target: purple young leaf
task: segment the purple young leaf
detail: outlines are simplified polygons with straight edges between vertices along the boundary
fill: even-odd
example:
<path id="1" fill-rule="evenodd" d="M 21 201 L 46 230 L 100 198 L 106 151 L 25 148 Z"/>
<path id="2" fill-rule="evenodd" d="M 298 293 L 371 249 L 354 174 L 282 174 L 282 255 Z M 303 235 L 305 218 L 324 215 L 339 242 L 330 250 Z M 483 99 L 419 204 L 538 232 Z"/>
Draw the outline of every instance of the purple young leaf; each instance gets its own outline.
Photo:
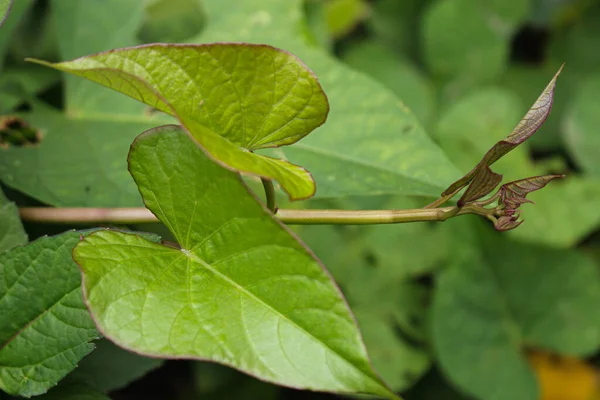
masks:
<path id="1" fill-rule="evenodd" d="M 526 198 L 527 194 L 540 189 L 547 185 L 551 180 L 564 177 L 564 175 L 545 175 L 541 176 L 532 177 L 515 181 L 509 182 L 501 186 L 499 190 L 500 196 L 500 202 L 505 205 L 507 210 L 516 210 L 521 204 L 528 203 L 534 203 Z"/>
<path id="2" fill-rule="evenodd" d="M 518 220 L 518 215 L 515 215 L 511 216 L 502 216 L 495 222 L 494 226 L 496 230 L 501 231 L 507 231 L 513 229 L 517 227 L 522 223 L 523 223 L 523 220 Z"/>
<path id="3" fill-rule="evenodd" d="M 488 167 L 529 138 L 538 130 L 548 117 L 552 107 L 554 95 L 554 91 L 557 79 L 565 64 L 563 64 L 533 105 L 507 138 L 498 142 L 486 153 L 482 159 L 471 171 L 448 187 L 442 194 L 443 197 L 459 190 L 473 180 L 482 168 Z"/>
<path id="4" fill-rule="evenodd" d="M 460 207 L 469 202 L 477 200 L 489 194 L 502 180 L 502 175 L 495 173 L 487 166 L 479 170 L 463 195 L 459 200 L 457 204 Z"/>

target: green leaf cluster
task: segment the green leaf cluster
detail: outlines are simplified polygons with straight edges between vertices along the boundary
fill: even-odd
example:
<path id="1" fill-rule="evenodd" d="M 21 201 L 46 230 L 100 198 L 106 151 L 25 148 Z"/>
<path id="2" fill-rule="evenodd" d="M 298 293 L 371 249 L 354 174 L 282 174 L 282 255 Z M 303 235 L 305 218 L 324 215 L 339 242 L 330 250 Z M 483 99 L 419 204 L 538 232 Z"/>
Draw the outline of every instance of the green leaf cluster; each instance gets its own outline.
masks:
<path id="1" fill-rule="evenodd" d="M 0 118 L 17 118 L 33 129 L 32 140 L 0 141 L 0 182 L 8 198 L 0 193 L 0 396 L 39 396 L 43 399 L 106 399 L 149 373 L 162 374 L 172 365 L 189 365 L 185 382 L 171 398 L 276 399 L 289 393 L 277 386 L 388 398 L 429 399 L 534 400 L 548 396 L 528 355 L 534 351 L 596 363 L 600 348 L 600 291 L 597 199 L 600 195 L 598 120 L 600 7 L 586 1 L 362 0 L 239 0 L 224 8 L 222 0 L 165 0 L 51 1 L 17 0 L 0 29 Z M 471 170 L 473 180 L 463 199 L 475 199 L 499 182 L 497 172 L 513 182 L 501 188 L 502 201 L 524 210 L 526 222 L 513 232 L 499 233 L 470 215 L 445 222 L 362 227 L 346 226 L 285 227 L 261 205 L 259 177 L 274 179 L 278 190 L 278 206 L 284 208 L 409 209 L 422 207 Z M 148 207 L 162 225 L 86 230 L 92 226 L 51 227 L 19 221 L 18 206 L 38 205 L 92 207 Z M 482 157 L 506 138 L 563 62 L 567 63 L 557 86 L 552 114 L 536 135 L 494 164 L 494 173 Z M 564 173 L 568 177 L 530 194 L 548 181 L 521 178 Z M 59 71 L 22 61 L 26 57 L 44 60 Z M 127 229 L 160 231 L 167 241 Z M 0 21 L 10 2 L 0 0 Z"/>

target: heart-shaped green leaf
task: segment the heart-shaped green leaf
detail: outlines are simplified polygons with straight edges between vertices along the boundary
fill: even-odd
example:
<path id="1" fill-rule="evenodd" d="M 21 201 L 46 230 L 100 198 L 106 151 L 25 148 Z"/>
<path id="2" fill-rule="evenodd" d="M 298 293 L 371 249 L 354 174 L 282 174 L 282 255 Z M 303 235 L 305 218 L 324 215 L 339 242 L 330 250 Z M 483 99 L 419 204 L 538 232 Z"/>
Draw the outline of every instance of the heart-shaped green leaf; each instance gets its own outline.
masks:
<path id="1" fill-rule="evenodd" d="M 8 393 L 27 397 L 44 393 L 75 368 L 78 362 L 94 348 L 90 341 L 98 338 L 98 334 L 82 300 L 80 283 L 82 275 L 72 259 L 71 250 L 80 237 L 79 232 L 70 232 L 58 236 L 41 238 L 25 246 L 17 247 L 0 255 L 0 340 L 0 388 Z"/>
<path id="2" fill-rule="evenodd" d="M 280 148 L 273 152 L 295 164 L 304 166 L 311 172 L 317 183 L 317 197 L 341 197 L 351 195 L 364 195 L 371 196 L 386 193 L 435 197 L 457 177 L 460 173 L 429 137 L 411 111 L 387 88 L 366 76 L 353 70 L 323 51 L 308 44 L 299 37 L 298 28 L 303 22 L 303 0 L 236 0 L 236 13 L 228 12 L 223 8 L 222 0 L 204 0 L 203 4 L 211 18 L 206 30 L 192 42 L 205 43 L 216 41 L 239 41 L 255 43 L 266 43 L 291 51 L 302 59 L 317 75 L 327 94 L 331 107 L 327 122 L 315 132 L 294 145 Z"/>
<path id="3" fill-rule="evenodd" d="M 168 358 L 206 359 L 229 365 L 265 380 L 294 387 L 337 392 L 366 393 L 395 398 L 372 370 L 356 324 L 341 294 L 320 264 L 302 244 L 248 193 L 238 176 L 210 160 L 178 126 L 166 126 L 144 133 L 133 144 L 129 159 L 130 169 L 147 206 L 174 234 L 182 249 L 155 244 L 136 235 L 110 231 L 93 233 L 75 247 L 74 257 L 84 272 L 84 294 L 99 329 L 109 338 L 121 346 L 143 354 Z"/>
<path id="4" fill-rule="evenodd" d="M 325 121 L 328 111 L 327 99 L 315 76 L 301 61 L 291 54 L 269 46 L 225 43 L 205 45 L 174 45 L 158 44 L 115 50 L 48 66 L 84 77 L 121 92 L 160 110 L 177 117 L 190 134 L 218 161 L 235 170 L 277 179 L 293 200 L 311 197 L 316 189 L 308 171 L 284 161 L 254 154 L 253 150 L 290 144 L 304 137 Z"/>

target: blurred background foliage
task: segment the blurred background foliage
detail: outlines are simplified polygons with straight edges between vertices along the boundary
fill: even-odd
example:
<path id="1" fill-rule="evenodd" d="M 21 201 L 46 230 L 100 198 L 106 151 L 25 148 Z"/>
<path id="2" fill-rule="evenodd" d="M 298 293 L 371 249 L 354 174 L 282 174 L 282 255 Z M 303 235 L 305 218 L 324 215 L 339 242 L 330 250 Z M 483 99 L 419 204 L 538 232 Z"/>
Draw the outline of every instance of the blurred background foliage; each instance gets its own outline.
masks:
<path id="1" fill-rule="evenodd" d="M 600 192 L 600 3 L 590 0 L 309 0 L 285 8 L 272 1 L 156 0 L 15 0 L 12 12 L 0 32 L 0 112 L 5 115 L 19 112 L 32 127 L 43 127 L 48 137 L 15 136 L 10 126 L 0 125 L 0 176 L 6 196 L 20 205 L 47 204 L 69 206 L 141 205 L 135 187 L 114 184 L 128 178 L 124 157 L 135 135 L 166 120 L 138 104 L 88 82 L 23 62 L 26 56 L 58 61 L 116 47 L 153 42 L 203 42 L 203 30 L 218 25 L 223 32 L 237 19 L 245 21 L 247 10 L 254 10 L 252 24 L 266 26 L 262 36 L 247 35 L 247 40 L 279 44 L 289 32 L 267 29 L 272 18 L 284 24 L 292 14 L 301 13 L 289 43 L 301 42 L 376 81 L 381 92 L 392 93 L 410 109 L 430 137 L 439 145 L 459 171 L 468 172 L 492 144 L 509 134 L 563 61 L 567 65 L 557 84 L 555 107 L 543 128 L 527 143 L 496 164 L 495 170 L 511 180 L 545 173 L 567 173 L 567 179 L 530 195 L 537 204 L 524 206 L 525 224 L 508 234 L 497 234 L 484 222 L 468 215 L 440 224 L 421 223 L 391 226 L 317 226 L 293 228 L 330 270 L 346 296 L 360 324 L 373 364 L 390 386 L 409 400 L 536 400 L 599 400 L 600 334 L 600 213 L 597 208 Z M 72 374 L 103 390 L 113 399 L 325 399 L 333 396 L 277 388 L 221 366 L 189 361 L 151 362 L 105 344 Z M 431 199 L 389 195 L 323 198 L 289 205 L 281 195 L 280 204 L 291 207 L 366 209 L 421 207 Z M 131 366 L 127 381 L 93 382 L 94 371 L 109 370 L 120 363 Z M 72 228 L 24 225 L 31 238 Z M 72 398 L 69 380 L 48 394 L 47 398 Z M 133 228 L 157 231 L 169 238 L 163 227 L 146 225 Z M 63 162 L 65 148 L 74 153 L 68 164 Z M 246 34 L 242 24 L 230 28 Z M 212 33 L 209 39 L 230 40 Z"/>

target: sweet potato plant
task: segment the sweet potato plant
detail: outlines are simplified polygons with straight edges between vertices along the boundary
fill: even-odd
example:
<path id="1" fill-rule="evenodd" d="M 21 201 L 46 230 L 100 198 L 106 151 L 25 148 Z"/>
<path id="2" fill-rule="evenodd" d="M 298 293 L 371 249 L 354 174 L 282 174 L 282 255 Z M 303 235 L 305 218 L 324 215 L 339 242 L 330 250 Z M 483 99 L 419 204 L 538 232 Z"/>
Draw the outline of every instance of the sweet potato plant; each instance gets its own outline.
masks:
<path id="1" fill-rule="evenodd" d="M 534 400 L 550 394 L 542 371 L 547 357 L 576 363 L 586 396 L 593 392 L 594 368 L 582 358 L 594 355 L 600 346 L 600 282 L 592 246 L 576 245 L 594 232 L 598 221 L 593 201 L 600 186 L 548 144 L 546 161 L 531 156 L 526 145 L 542 134 L 555 102 L 559 104 L 570 60 L 546 74 L 528 110 L 500 87 L 479 89 L 503 75 L 503 65 L 480 65 L 498 56 L 481 31 L 473 44 L 460 36 L 484 23 L 467 0 L 430 1 L 404 9 L 403 15 L 422 13 L 423 59 L 439 89 L 440 116 L 419 106 L 415 92 L 422 77 L 394 88 L 382 54 L 401 51 L 388 42 L 385 20 L 393 1 L 264 1 L 180 0 L 17 0 L 0 2 L 0 12 L 8 16 L 0 28 L 0 112 L 0 254 L 0 398 L 39 396 L 43 399 L 170 398 L 320 398 L 317 392 L 391 399 L 465 398 Z M 497 4 L 475 6 L 502 22 L 504 31 L 517 28 L 519 19 Z M 166 380 L 172 370 L 180 371 L 166 393 L 152 392 L 152 380 Z M 583 123 L 586 104 L 578 100 L 567 123 Z M 573 152 L 582 164 L 598 162 L 585 147 Z M 466 10 L 465 25 L 452 26 L 459 10 Z M 427 395 L 426 387 L 441 388 Z"/>

